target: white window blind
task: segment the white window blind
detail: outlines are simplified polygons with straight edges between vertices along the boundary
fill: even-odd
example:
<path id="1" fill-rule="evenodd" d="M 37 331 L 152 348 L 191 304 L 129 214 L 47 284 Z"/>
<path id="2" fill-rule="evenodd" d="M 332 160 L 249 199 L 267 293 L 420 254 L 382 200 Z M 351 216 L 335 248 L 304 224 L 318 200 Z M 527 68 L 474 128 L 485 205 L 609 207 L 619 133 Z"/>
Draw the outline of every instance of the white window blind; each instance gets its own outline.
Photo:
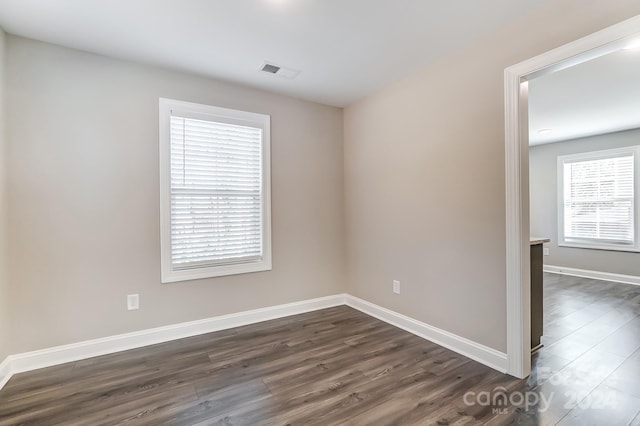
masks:
<path id="1" fill-rule="evenodd" d="M 270 269 L 269 243 L 266 230 L 268 207 L 265 181 L 265 132 L 268 128 L 263 121 L 251 122 L 243 112 L 198 105 L 195 111 L 181 103 L 177 108 L 170 105 L 166 115 L 168 131 L 168 146 L 167 159 L 169 163 L 167 204 L 168 218 L 163 225 L 166 236 L 163 241 L 164 261 L 170 265 L 163 265 L 164 281 L 173 281 Z"/>
<path id="2" fill-rule="evenodd" d="M 171 253 L 174 268 L 180 268 L 260 259 L 262 255 L 261 240 L 261 129 L 222 123 L 171 116 Z"/>
<path id="3" fill-rule="evenodd" d="M 562 192 L 561 209 L 561 234 L 559 240 L 560 244 L 592 246 L 594 248 L 625 248 L 633 249 L 636 245 L 636 173 L 637 149 L 612 150 L 571 156 L 560 157 L 559 172 L 562 176 L 562 185 L 558 188 Z"/>

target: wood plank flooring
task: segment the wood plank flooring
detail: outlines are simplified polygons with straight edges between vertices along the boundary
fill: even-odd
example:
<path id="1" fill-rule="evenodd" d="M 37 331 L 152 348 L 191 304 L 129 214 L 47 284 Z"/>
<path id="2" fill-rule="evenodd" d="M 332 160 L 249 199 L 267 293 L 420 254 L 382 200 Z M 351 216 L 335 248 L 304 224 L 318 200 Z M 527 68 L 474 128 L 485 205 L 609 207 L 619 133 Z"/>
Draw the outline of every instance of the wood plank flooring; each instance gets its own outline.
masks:
<path id="1" fill-rule="evenodd" d="M 549 424 L 640 425 L 640 287 L 545 274 L 545 346 L 533 359 L 535 370 L 528 380 L 518 380 L 347 307 L 338 307 L 57 366 L 15 375 L 0 393 L 0 425 L 412 425 Z M 584 401 L 601 394 L 617 406 L 595 409 Z"/>
<path id="2" fill-rule="evenodd" d="M 315 312 L 110 355 L 16 375 L 0 393 L 0 424 L 157 425 L 231 425 L 436 424 L 481 424 L 494 416 L 490 407 L 466 407 L 462 400 L 464 392 L 518 381 L 443 348 L 347 307 L 338 307 Z"/>
<path id="3" fill-rule="evenodd" d="M 542 404 L 533 404 L 529 407 L 520 406 L 503 419 L 506 424 L 559 425 L 592 425 L 597 426 L 620 425 L 640 426 L 640 286 L 628 285 L 576 277 L 551 274 L 544 274 L 544 334 L 542 341 L 545 346 L 532 358 L 533 372 L 529 379 L 514 390 L 536 397 L 551 399 L 546 410 L 540 410 Z"/>

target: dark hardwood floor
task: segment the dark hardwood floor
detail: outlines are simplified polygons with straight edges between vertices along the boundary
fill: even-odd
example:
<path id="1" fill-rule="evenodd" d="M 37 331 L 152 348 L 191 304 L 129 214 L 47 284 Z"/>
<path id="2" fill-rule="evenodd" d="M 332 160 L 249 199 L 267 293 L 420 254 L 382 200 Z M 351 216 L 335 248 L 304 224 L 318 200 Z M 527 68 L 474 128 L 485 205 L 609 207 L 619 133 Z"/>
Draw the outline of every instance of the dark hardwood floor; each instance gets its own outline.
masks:
<path id="1" fill-rule="evenodd" d="M 450 351 L 347 307 L 334 308 L 72 363 L 14 376 L 0 394 L 0 424 L 80 424 L 84 425 L 121 424 L 152 425 L 252 425 L 413 424 L 469 422 L 481 423 L 492 418 L 491 407 L 466 407 L 461 399 L 465 391 L 512 383 L 516 380 Z"/>
<path id="2" fill-rule="evenodd" d="M 611 425 L 640 425 L 640 286 L 628 285 L 553 274 L 544 274 L 544 335 L 542 339 L 544 346 L 532 359 L 533 372 L 529 379 L 517 390 L 530 396 L 535 403 L 535 397 L 549 399 L 549 404 L 532 404 L 528 407 L 520 407 L 513 411 L 507 424 L 582 425 L 606 426 Z M 548 406 L 547 410 L 540 410 L 541 405 Z"/>
<path id="3" fill-rule="evenodd" d="M 0 393 L 0 425 L 119 425 L 440 425 L 519 424 L 640 425 L 640 287 L 545 274 L 545 346 L 533 359 L 535 370 L 528 380 L 517 380 L 347 307 L 339 307 L 95 358 L 15 375 Z"/>

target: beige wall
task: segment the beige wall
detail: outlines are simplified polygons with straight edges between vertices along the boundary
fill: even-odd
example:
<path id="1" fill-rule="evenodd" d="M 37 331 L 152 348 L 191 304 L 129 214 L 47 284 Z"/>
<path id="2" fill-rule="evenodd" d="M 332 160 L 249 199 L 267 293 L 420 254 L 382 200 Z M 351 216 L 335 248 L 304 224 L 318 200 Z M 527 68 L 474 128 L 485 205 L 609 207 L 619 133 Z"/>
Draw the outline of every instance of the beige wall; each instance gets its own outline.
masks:
<path id="1" fill-rule="evenodd" d="M 343 215 L 343 138 L 342 110 L 212 80 L 111 59 L 12 36 L 8 37 L 7 87 L 10 194 L 9 201 L 12 325 L 11 354 L 170 324 L 340 293 L 344 290 Z M 272 126 L 272 187 L 273 271 L 170 284 L 160 284 L 158 149 L 158 97 L 183 100 L 270 114 Z M 126 294 L 140 293 L 140 311 L 126 311 Z"/>
<path id="2" fill-rule="evenodd" d="M 560 156 L 623 147 L 640 145 L 640 129 L 530 147 L 530 196 L 531 230 L 532 235 L 545 236 L 551 238 L 550 249 L 550 255 L 544 258 L 545 264 L 566 267 L 630 275 L 640 276 L 640 253 L 621 252 L 563 247 L 558 247 L 557 208 L 557 158 Z"/>
<path id="3" fill-rule="evenodd" d="M 587 2 L 576 0 L 560 0 L 548 3 L 503 29 L 478 41 L 434 65 L 345 109 L 345 207 L 346 211 L 348 282 L 350 293 L 498 350 L 506 351 L 506 317 L 503 74 L 504 68 L 640 13 L 640 3 L 635 0 L 604 2 Z M 402 294 L 397 296 L 392 293 L 392 279 L 401 280 Z"/>
<path id="4" fill-rule="evenodd" d="M 9 317 L 8 312 L 9 307 L 8 292 L 8 277 L 6 257 L 6 248 L 7 240 L 6 236 L 7 210 L 6 198 L 7 194 L 6 187 L 6 148 L 5 127 L 4 102 L 5 96 L 4 92 L 5 84 L 5 35 L 4 31 L 0 27 L 0 361 L 10 354 L 7 334 Z"/>
<path id="5" fill-rule="evenodd" d="M 212 80 L 111 59 L 15 37 L 8 36 L 6 102 L 9 186 L 9 210 L 11 345 L 4 352 L 13 353 L 348 291 L 355 295 L 504 352 L 506 347 L 503 93 L 503 68 L 639 13 L 638 0 L 603 2 L 557 0 L 428 68 L 346 109 L 343 116 L 341 110 Z M 160 284 L 159 254 L 157 97 L 166 97 L 270 114 L 272 118 L 273 271 L 164 285 Z M 141 310 L 126 312 L 125 295 L 140 292 Z M 391 280 L 402 280 L 402 295 L 391 293 Z"/>

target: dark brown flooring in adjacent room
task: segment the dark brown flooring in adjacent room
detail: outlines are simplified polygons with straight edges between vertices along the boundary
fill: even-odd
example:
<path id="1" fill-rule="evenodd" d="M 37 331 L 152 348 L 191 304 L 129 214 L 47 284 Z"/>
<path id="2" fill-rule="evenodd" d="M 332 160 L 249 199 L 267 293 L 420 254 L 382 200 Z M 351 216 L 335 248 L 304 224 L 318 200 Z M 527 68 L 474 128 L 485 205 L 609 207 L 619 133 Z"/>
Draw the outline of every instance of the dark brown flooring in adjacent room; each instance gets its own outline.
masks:
<path id="1" fill-rule="evenodd" d="M 545 346 L 534 358 L 534 374 L 527 380 L 517 380 L 347 307 L 339 307 L 114 354 L 15 375 L 0 393 L 0 425 L 28 424 L 133 425 L 440 425 L 519 424 L 640 425 L 640 287 L 554 275 L 545 275 Z M 517 396 L 524 395 L 532 402 L 539 397 L 552 398 L 547 410 L 540 410 L 545 404 L 526 406 Z M 489 406 L 478 395 L 500 396 L 503 388 L 513 404 L 504 405 L 499 397 Z"/>
<path id="2" fill-rule="evenodd" d="M 542 339 L 544 346 L 532 359 L 533 372 L 524 389 L 532 388 L 539 396 L 552 397 L 552 401 L 548 410 L 541 412 L 535 409 L 516 411 L 518 424 L 581 425 L 607 426 L 612 425 L 629 425 L 640 426 L 640 286 L 615 283 L 583 278 L 551 274 L 544 274 L 544 335 Z"/>

